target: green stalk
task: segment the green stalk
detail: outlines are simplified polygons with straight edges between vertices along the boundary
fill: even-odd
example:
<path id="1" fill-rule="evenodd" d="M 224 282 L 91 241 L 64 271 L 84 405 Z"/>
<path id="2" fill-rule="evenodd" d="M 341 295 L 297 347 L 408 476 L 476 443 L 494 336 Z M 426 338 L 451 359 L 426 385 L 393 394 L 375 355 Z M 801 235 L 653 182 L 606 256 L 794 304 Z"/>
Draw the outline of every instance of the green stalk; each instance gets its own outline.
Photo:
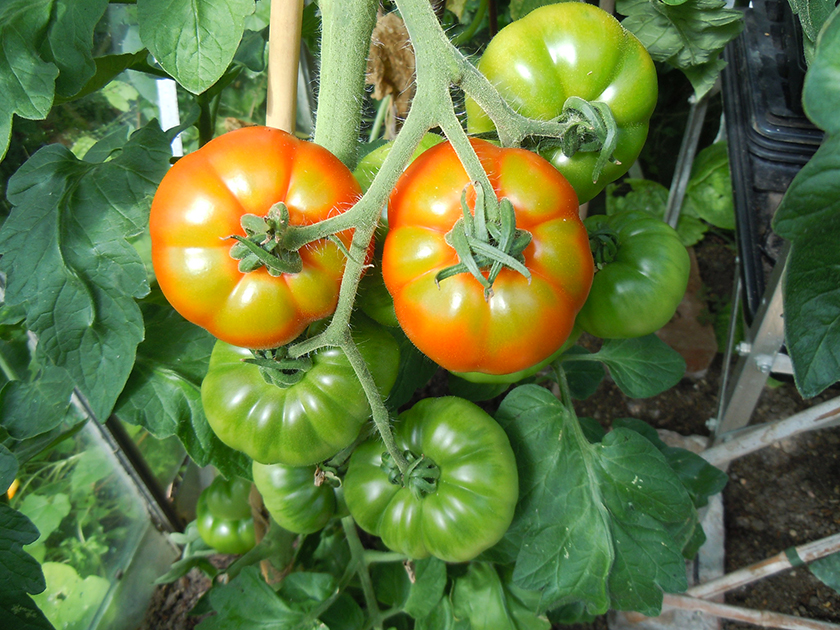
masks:
<path id="1" fill-rule="evenodd" d="M 351 515 L 341 519 L 342 524 L 351 553 L 351 562 L 354 566 L 363 590 L 366 605 L 372 628 L 382 629 L 382 616 L 379 610 L 373 586 L 367 566 L 364 561 L 365 551 L 358 534 L 355 522 Z"/>
<path id="2" fill-rule="evenodd" d="M 468 27 L 458 34 L 452 41 L 455 46 L 459 46 L 468 42 L 475 35 L 484 19 L 488 6 L 488 0 L 482 0 L 474 15 L 472 20 Z"/>
<path id="3" fill-rule="evenodd" d="M 322 32 L 319 99 L 314 138 L 314 142 L 328 149 L 352 170 L 356 164 L 358 140 L 361 126 L 361 108 L 357 106 L 364 98 L 366 68 L 372 32 L 376 22 L 378 0 L 355 0 L 348 2 L 341 0 L 320 0 L 319 5 L 322 17 Z"/>
<path id="4" fill-rule="evenodd" d="M 0 370 L 8 381 L 16 381 L 20 379 L 17 373 L 8 361 L 5 355 L 0 351 Z"/>
<path id="5" fill-rule="evenodd" d="M 378 139 L 384 122 L 385 117 L 390 106 L 392 99 L 391 95 L 389 93 L 380 101 L 374 121 L 370 132 L 368 141 L 371 142 Z"/>

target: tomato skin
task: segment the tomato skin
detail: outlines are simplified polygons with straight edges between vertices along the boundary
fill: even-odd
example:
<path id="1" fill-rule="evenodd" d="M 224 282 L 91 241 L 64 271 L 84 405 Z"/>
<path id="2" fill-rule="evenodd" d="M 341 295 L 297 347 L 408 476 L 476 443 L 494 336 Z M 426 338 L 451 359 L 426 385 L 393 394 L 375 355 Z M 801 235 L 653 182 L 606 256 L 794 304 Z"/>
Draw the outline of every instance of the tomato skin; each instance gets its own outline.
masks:
<path id="1" fill-rule="evenodd" d="M 582 332 L 579 327 L 574 327 L 569 337 L 560 348 L 546 359 L 531 367 L 511 374 L 497 375 L 486 374 L 479 372 L 475 372 L 463 373 L 453 372 L 454 375 L 465 380 L 473 383 L 486 384 L 512 384 L 533 376 L 540 372 L 557 359 L 577 342 Z"/>
<path id="2" fill-rule="evenodd" d="M 592 215 L 584 222 L 591 232 L 606 227 L 616 232 L 618 248 L 614 260 L 596 272 L 589 298 L 577 317 L 577 324 L 588 333 L 603 338 L 630 338 L 643 336 L 654 332 L 666 324 L 674 314 L 686 291 L 690 268 L 690 258 L 676 231 L 664 222 L 643 212 L 632 211 L 608 215 Z"/>
<path id="3" fill-rule="evenodd" d="M 552 355 L 568 339 L 577 313 L 588 295 L 594 268 L 586 231 L 578 215 L 578 204 L 572 187 L 548 162 L 533 153 L 519 149 L 501 149 L 486 141 L 471 141 L 499 199 L 508 197 L 516 212 L 516 227 L 529 232 L 533 240 L 523 252 L 524 263 L 532 275 L 530 281 L 514 270 L 502 269 L 493 286 L 494 295 L 485 301 L 483 286 L 466 272 L 436 283 L 436 273 L 459 262 L 454 249 L 445 242 L 444 236 L 462 216 L 461 195 L 466 188 L 469 208 L 475 204 L 475 190 L 450 143 L 435 145 L 414 161 L 401 177 L 391 195 L 388 214 L 389 228 L 383 251 L 383 279 L 394 301 L 397 319 L 407 336 L 422 352 L 449 371 L 507 374 L 531 367 Z"/>
<path id="4" fill-rule="evenodd" d="M 235 346 L 262 349 L 277 347 L 292 341 L 311 323 L 330 315 L 335 309 L 345 259 L 337 245 L 325 240 L 308 244 L 300 250 L 303 266 L 302 272 L 271 277 L 264 267 L 248 273 L 239 272 L 238 261 L 229 256 L 233 240 L 225 240 L 230 235 L 246 236 L 239 222 L 243 214 L 266 215 L 273 204 L 283 200 L 289 210 L 291 225 L 312 224 L 349 209 L 361 196 L 361 190 L 350 171 L 324 148 L 298 139 L 280 130 L 264 127 L 247 127 L 219 136 L 197 151 L 178 160 L 161 182 L 152 204 L 150 219 L 153 267 L 164 296 L 183 317 L 209 330 L 214 336 Z M 338 235 L 348 248 L 353 234 L 345 231 Z"/>
<path id="5" fill-rule="evenodd" d="M 292 466 L 312 465 L 331 457 L 354 441 L 372 411 L 349 362 L 343 352 L 336 348 L 324 348 L 312 354 L 312 366 L 299 382 L 285 388 L 266 382 L 257 366 L 241 362 L 252 356 L 249 350 L 232 346 L 220 341 L 213 347 L 208 372 L 201 386 L 202 402 L 209 423 L 215 434 L 228 446 L 246 453 L 253 459 L 264 464 L 280 463 Z M 354 337 L 381 393 L 387 395 L 395 381 L 399 363 L 399 349 L 394 337 L 370 320 L 354 320 Z"/>
<path id="6" fill-rule="evenodd" d="M 283 528 L 294 533 L 305 534 L 316 532 L 323 528 L 336 512 L 336 501 L 335 492 L 329 484 L 315 485 L 316 466 L 293 467 L 280 464 L 266 465 L 254 461 L 252 468 L 254 482 L 271 517 Z"/>
<path id="7" fill-rule="evenodd" d="M 591 180 L 598 153 L 578 153 L 569 158 L 558 147 L 540 151 L 572 184 L 582 203 L 591 199 L 609 183 L 628 171 L 639 155 L 647 137 L 649 122 L 657 101 L 658 87 L 655 66 L 644 46 L 610 14 L 593 5 L 580 2 L 564 2 L 539 8 L 505 27 L 491 40 L 478 64 L 479 69 L 499 91 L 503 98 L 520 114 L 536 119 L 547 120 L 559 116 L 567 97 L 577 96 L 589 101 L 601 101 L 609 105 L 618 125 L 618 144 L 614 154 L 620 164 L 608 163 L 595 183 Z M 467 100 L 468 130 L 473 133 L 493 131 L 493 122 L 473 101 Z"/>
<path id="8" fill-rule="evenodd" d="M 243 479 L 237 478 L 229 480 L 217 476 L 200 495 L 196 507 L 196 523 L 199 534 L 203 541 L 221 553 L 242 554 L 255 547 L 254 525 L 249 502 L 250 483 Z"/>
<path id="9" fill-rule="evenodd" d="M 434 556 L 449 562 L 466 562 L 499 541 L 510 525 L 518 495 L 518 478 L 514 455 L 506 434 L 493 418 L 476 405 L 456 397 L 425 398 L 401 415 L 393 428 L 397 448 L 430 458 L 441 469 L 436 491 L 419 498 L 408 489 L 390 482 L 387 473 L 380 467 L 384 446 L 378 439 L 363 443 L 352 454 L 344 483 L 344 495 L 349 511 L 362 529 L 381 538 L 386 546 L 413 559 Z"/>

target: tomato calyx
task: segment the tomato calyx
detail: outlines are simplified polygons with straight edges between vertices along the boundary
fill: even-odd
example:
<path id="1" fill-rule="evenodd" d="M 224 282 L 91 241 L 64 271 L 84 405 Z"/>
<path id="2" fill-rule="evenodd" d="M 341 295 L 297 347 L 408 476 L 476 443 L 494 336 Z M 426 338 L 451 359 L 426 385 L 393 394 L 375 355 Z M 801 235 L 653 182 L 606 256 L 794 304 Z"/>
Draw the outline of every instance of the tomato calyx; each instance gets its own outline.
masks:
<path id="1" fill-rule="evenodd" d="M 342 484 L 341 478 L 338 473 L 337 469 L 326 464 L 320 464 L 315 468 L 313 484 L 317 487 L 325 485 L 335 488 L 339 488 Z"/>
<path id="2" fill-rule="evenodd" d="M 570 96 L 565 102 L 559 116 L 553 120 L 566 126 L 566 131 L 558 138 L 539 137 L 534 140 L 537 150 L 542 151 L 558 146 L 566 157 L 572 157 L 578 152 L 598 152 L 599 154 L 593 169 L 592 176 L 593 183 L 597 182 L 604 167 L 610 162 L 620 164 L 613 156 L 618 144 L 618 125 L 610 107 L 604 102 L 586 100 L 576 96 Z"/>
<path id="3" fill-rule="evenodd" d="M 403 454 L 409 466 L 403 475 L 390 453 L 386 452 L 382 454 L 380 467 L 387 474 L 389 482 L 409 489 L 416 498 L 420 499 L 427 495 L 432 494 L 437 491 L 437 481 L 440 476 L 440 469 L 432 460 L 424 455 L 419 456 L 406 449 Z"/>
<path id="4" fill-rule="evenodd" d="M 516 216 L 512 203 L 506 198 L 491 206 L 487 201 L 482 187 L 474 182 L 476 197 L 474 213 L 470 211 L 466 199 L 466 189 L 462 190 L 461 203 L 463 215 L 445 236 L 445 242 L 455 250 L 460 262 L 437 272 L 435 279 L 437 284 L 449 277 L 463 273 L 470 273 L 484 288 L 485 300 L 493 296 L 492 286 L 500 271 L 506 267 L 518 272 L 529 280 L 531 275 L 524 263 L 523 251 L 531 242 L 531 234 L 516 227 Z"/>
<path id="5" fill-rule="evenodd" d="M 264 266 L 269 274 L 276 277 L 286 273 L 299 273 L 302 269 L 302 260 L 298 252 L 286 249 L 283 245 L 284 236 L 289 228 L 290 222 L 288 209 L 282 201 L 272 206 L 267 214 L 263 217 L 251 214 L 242 215 L 240 223 L 247 236 L 233 235 L 226 237 L 238 241 L 231 247 L 230 256 L 239 261 L 239 272 L 247 273 Z"/>
<path id="6" fill-rule="evenodd" d="M 619 249 L 619 240 L 617 232 L 608 226 L 601 226 L 594 230 L 590 231 L 589 236 L 590 246 L 597 271 L 614 261 Z"/>
<path id="7" fill-rule="evenodd" d="M 243 362 L 257 365 L 260 369 L 260 373 L 266 382 L 283 388 L 289 387 L 301 381 L 307 372 L 312 366 L 312 360 L 306 356 L 294 358 L 289 358 L 287 346 L 268 350 L 253 350 L 253 357 L 242 359 Z"/>

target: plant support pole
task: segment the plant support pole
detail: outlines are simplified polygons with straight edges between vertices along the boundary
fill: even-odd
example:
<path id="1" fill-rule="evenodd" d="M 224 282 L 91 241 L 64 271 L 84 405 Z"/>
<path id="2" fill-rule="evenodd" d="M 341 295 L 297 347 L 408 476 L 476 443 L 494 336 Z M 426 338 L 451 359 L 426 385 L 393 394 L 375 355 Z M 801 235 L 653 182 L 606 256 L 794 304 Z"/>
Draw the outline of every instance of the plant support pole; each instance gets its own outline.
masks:
<path id="1" fill-rule="evenodd" d="M 711 599 L 726 592 L 746 585 L 763 578 L 793 567 L 791 556 L 795 559 L 797 564 L 802 563 L 807 563 L 840 551 L 840 533 L 790 549 L 757 563 L 715 579 L 694 586 L 688 589 L 685 594 L 691 597 L 706 599 Z"/>
<path id="2" fill-rule="evenodd" d="M 272 0 L 270 13 L 267 105 L 266 125 L 294 133 L 296 125 L 296 105 L 303 5 L 303 0 Z"/>
<path id="3" fill-rule="evenodd" d="M 663 606 L 706 613 L 721 618 L 753 624 L 760 627 L 777 628 L 788 630 L 840 630 L 840 625 L 832 623 L 809 619 L 763 610 L 755 610 L 698 599 L 681 595 L 665 594 L 663 600 Z"/>

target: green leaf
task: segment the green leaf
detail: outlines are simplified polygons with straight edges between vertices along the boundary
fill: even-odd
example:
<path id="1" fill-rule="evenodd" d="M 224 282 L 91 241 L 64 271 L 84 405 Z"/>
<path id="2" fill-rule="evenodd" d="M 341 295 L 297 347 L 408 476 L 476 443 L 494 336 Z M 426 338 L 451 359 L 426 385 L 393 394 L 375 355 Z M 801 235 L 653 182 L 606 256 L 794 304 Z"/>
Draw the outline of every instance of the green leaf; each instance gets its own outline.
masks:
<path id="1" fill-rule="evenodd" d="M 819 32 L 835 8 L 835 0 L 788 0 L 794 13 L 799 19 L 804 38 L 803 45 L 807 62 L 812 63 L 814 50 Z"/>
<path id="2" fill-rule="evenodd" d="M 694 89 L 695 94 L 695 98 L 700 98 L 707 94 L 715 85 L 720 73 L 727 64 L 722 58 L 717 58 L 710 61 L 682 69 L 682 71 L 688 79 Z"/>
<path id="3" fill-rule="evenodd" d="M 140 38 L 162 67 L 186 89 L 195 94 L 201 94 L 222 77 L 233 59 L 243 35 L 245 17 L 253 13 L 255 6 L 253 0 L 137 0 L 137 8 L 140 30 Z"/>
<path id="4" fill-rule="evenodd" d="M 407 598 L 403 607 L 404 611 L 415 619 L 419 619 L 425 617 L 431 613 L 441 600 L 447 580 L 446 563 L 434 557 L 415 561 L 415 580 L 412 584 Z"/>
<path id="5" fill-rule="evenodd" d="M 0 41 L 4 42 L 0 50 L 0 93 L 4 94 L 0 102 L 0 161 L 6 155 L 11 135 L 13 115 L 17 115 L 27 119 L 40 120 L 46 117 L 52 106 L 58 69 L 55 65 L 41 59 L 38 53 L 52 9 L 53 0 L 6 0 L 0 8 Z"/>
<path id="6" fill-rule="evenodd" d="M 23 514 L 14 510 L 6 504 L 0 502 L 0 594 L 9 595 L 35 594 L 44 590 L 46 584 L 38 562 L 23 550 L 23 546 L 35 542 L 39 536 L 39 532 L 33 523 Z"/>
<path id="7" fill-rule="evenodd" d="M 815 576 L 825 584 L 840 594 L 840 553 L 835 553 L 816 560 L 808 564 L 808 567 Z"/>
<path id="8" fill-rule="evenodd" d="M 514 573 L 515 584 L 528 590 L 542 590 L 541 609 L 580 602 L 588 614 L 601 614 L 611 607 L 657 615 L 662 605 L 662 589 L 671 592 L 686 589 L 686 577 L 681 552 L 685 542 L 675 539 L 673 533 L 694 528 L 698 518 L 689 495 L 660 452 L 649 441 L 633 431 L 619 428 L 609 432 L 599 444 L 589 444 L 573 415 L 545 389 L 530 384 L 514 389 L 503 401 L 496 417 L 510 438 L 519 465 L 520 495 L 512 528 L 522 539 Z"/>
<path id="9" fill-rule="evenodd" d="M 83 579 L 71 565 L 47 561 L 42 567 L 46 582 L 46 590 L 32 598 L 56 628 L 71 630 L 88 626 L 102 603 L 110 587 L 110 582 L 101 576 L 91 575 Z"/>
<path id="10" fill-rule="evenodd" d="M 578 400 L 586 400 L 596 392 L 605 376 L 604 366 L 595 361 L 587 360 L 575 361 L 574 356 L 579 355 L 591 355 L 592 353 L 580 346 L 574 346 L 562 356 L 562 365 L 572 397 Z"/>
<path id="11" fill-rule="evenodd" d="M 694 161 L 683 204 L 682 211 L 698 217 L 719 228 L 731 230 L 735 230 L 735 215 L 727 143 L 723 141 L 708 146 L 697 154 Z"/>
<path id="12" fill-rule="evenodd" d="M 657 182 L 643 179 L 627 178 L 621 183 L 630 186 L 630 191 L 622 196 L 618 194 L 621 186 L 614 184 L 608 185 L 606 199 L 606 213 L 610 215 L 627 211 L 644 211 L 660 220 L 664 220 L 666 212 L 669 190 Z M 694 245 L 702 239 L 708 227 L 695 216 L 693 206 L 684 206 L 678 220 L 677 231 L 683 244 L 687 247 Z"/>
<path id="13" fill-rule="evenodd" d="M 840 257 L 834 245 L 840 233 L 840 129 L 830 110 L 830 102 L 837 96 L 838 56 L 840 52 L 840 9 L 836 9 L 825 24 L 819 38 L 814 60 L 805 78 L 803 105 L 816 124 L 824 127 L 828 134 L 814 156 L 799 172 L 789 187 L 774 217 L 773 230 L 792 243 L 784 280 L 784 302 L 786 342 L 793 364 L 795 382 L 801 394 L 807 398 L 817 394 L 840 378 L 840 352 L 836 349 L 840 333 Z"/>
<path id="14" fill-rule="evenodd" d="M 649 0 L 618 0 L 616 4 L 617 13 L 627 16 L 621 24 L 638 37 L 655 61 L 664 62 L 683 71 L 716 62 L 725 45 L 739 34 L 743 28 L 743 13 L 736 9 L 726 8 L 725 0 L 689 0 L 678 5 L 671 5 Z M 699 83 L 708 86 L 708 78 Z M 704 73 L 708 73 L 711 67 L 706 67 Z"/>
<path id="15" fill-rule="evenodd" d="M 4 427 L 14 439 L 22 440 L 51 431 L 67 419 L 70 408 L 74 384 L 66 370 L 62 368 L 48 365 L 30 381 L 10 381 L 0 391 L 0 418 Z"/>
<path id="16" fill-rule="evenodd" d="M 652 617 L 658 616 L 661 611 L 662 592 L 681 592 L 687 588 L 685 561 L 681 553 L 681 546 L 674 545 L 671 537 L 663 524 L 645 514 L 640 514 L 627 521 L 613 521 L 611 532 L 616 552 L 614 565 L 610 576 L 609 585 L 613 608 L 620 610 L 633 610 Z"/>
<path id="17" fill-rule="evenodd" d="M 658 434 L 652 426 L 641 420 L 633 418 L 617 418 L 612 420 L 612 426 L 624 428 L 638 432 L 654 445 L 665 457 L 668 464 L 678 477 L 688 492 L 695 507 L 704 507 L 708 502 L 708 498 L 722 491 L 728 481 L 728 474 L 710 464 L 700 456 L 693 452 L 682 448 L 669 446 L 659 438 Z"/>
<path id="18" fill-rule="evenodd" d="M 18 461 L 15 455 L 0 443 L 0 494 L 4 494 L 11 485 L 16 477 L 18 469 Z"/>
<path id="19" fill-rule="evenodd" d="M 53 626 L 29 596 L 18 592 L 8 593 L 0 591 L 0 627 L 18 630 L 53 630 Z"/>
<path id="20" fill-rule="evenodd" d="M 676 385 L 684 375 L 686 366 L 683 357 L 655 335 L 651 334 L 643 337 L 628 339 L 606 339 L 598 352 L 590 355 L 579 355 L 578 360 L 584 359 L 600 361 L 607 366 L 613 379 L 622 392 L 632 398 L 644 398 L 654 396 Z"/>
<path id="21" fill-rule="evenodd" d="M 147 50 L 143 49 L 138 52 L 108 55 L 94 58 L 95 69 L 93 74 L 79 90 L 72 95 L 73 100 L 81 98 L 102 89 L 121 73 L 127 69 L 148 70 L 152 69 L 147 62 L 149 54 Z"/>
<path id="22" fill-rule="evenodd" d="M 251 566 L 243 569 L 241 573 L 226 585 L 215 587 L 209 594 L 209 601 L 217 614 L 206 619 L 196 627 L 202 630 L 228 630 L 235 628 L 253 630 L 306 629 L 313 628 L 315 619 L 312 613 L 317 605 L 323 603 L 335 588 L 335 580 L 331 575 L 312 573 L 293 573 L 285 579 L 279 592 L 275 592 L 262 578 L 258 567 Z"/>
<path id="23" fill-rule="evenodd" d="M 63 519 L 69 515 L 71 508 L 69 497 L 63 493 L 47 496 L 33 493 L 26 496 L 19 507 L 20 513 L 29 519 L 39 532 L 38 540 L 45 541 L 60 525 Z"/>
<path id="24" fill-rule="evenodd" d="M 539 600 L 539 594 L 525 590 L 502 580 L 493 564 L 487 563 L 471 562 L 466 574 L 456 580 L 452 595 L 453 612 L 457 618 L 469 620 L 471 630 L 549 630 L 551 625 L 547 618 L 534 612 Z"/>
<path id="25" fill-rule="evenodd" d="M 60 70 L 55 86 L 57 96 L 66 97 L 77 94 L 96 72 L 96 65 L 92 55 L 94 30 L 109 4 L 109 0 L 54 0 L 54 6 L 47 36 L 48 52 L 48 60 L 54 63 Z"/>
<path id="26" fill-rule="evenodd" d="M 135 300 L 149 291 L 143 262 L 126 238 L 139 234 L 146 225 L 152 196 L 167 167 L 170 150 L 167 138 L 154 124 L 135 132 L 121 151 L 107 162 L 96 164 L 79 161 L 61 145 L 46 146 L 29 159 L 9 181 L 8 198 L 15 207 L 0 231 L 0 268 L 7 276 L 6 304 L 25 306 L 27 327 L 38 336 L 37 355 L 66 370 L 100 420 L 107 418 L 133 366 L 136 346 L 143 339 L 143 322 Z"/>
<path id="27" fill-rule="evenodd" d="M 603 505 L 597 485 L 593 484 L 587 464 L 589 446 L 572 425 L 576 421 L 549 392 L 535 385 L 526 385 L 514 389 L 501 403 L 496 418 L 509 436 L 519 468 L 520 495 L 511 529 L 513 534 L 520 534 L 523 542 L 519 550 L 514 575 L 514 583 L 527 590 L 543 590 L 542 607 L 581 600 L 593 614 L 604 614 L 610 605 L 605 583 L 614 557 L 609 531 L 609 515 Z"/>
<path id="28" fill-rule="evenodd" d="M 226 478 L 233 476 L 250 477 L 250 462 L 247 456 L 224 445 L 214 434 L 207 421 L 201 402 L 200 387 L 208 366 L 215 338 L 203 329 L 185 320 L 169 306 L 149 303 L 142 306 L 147 338 L 138 346 L 135 365 L 115 408 L 116 414 L 128 423 L 142 426 L 160 440 L 176 434 L 190 456 L 200 466 L 215 465 Z"/>
<path id="29" fill-rule="evenodd" d="M 102 449 L 87 449 L 81 453 L 70 476 L 71 489 L 75 496 L 79 493 L 90 494 L 94 491 L 93 485 L 111 474 L 113 470 L 108 453 Z"/>
<path id="30" fill-rule="evenodd" d="M 811 159 L 796 175 L 785 194 L 773 220 L 773 230 L 779 235 L 796 243 L 798 239 L 814 237 L 814 232 L 825 232 L 828 228 L 837 229 L 836 219 L 840 214 L 840 134 L 828 136 Z M 814 252 L 816 256 L 824 252 Z"/>
<path id="31" fill-rule="evenodd" d="M 795 384 L 803 397 L 808 398 L 816 395 L 840 379 L 840 250 L 836 247 L 837 239 L 840 234 L 840 215 L 804 236 L 796 238 L 792 244 L 784 281 L 785 342 L 793 364 Z"/>
<path id="32" fill-rule="evenodd" d="M 443 598 L 439 606 L 434 609 L 430 615 L 416 621 L 415 626 L 415 630 L 473 630 L 468 619 L 456 619 L 452 604 L 449 598 Z"/>
<path id="33" fill-rule="evenodd" d="M 341 593 L 335 601 L 320 617 L 320 618 L 329 630 L 364 630 L 366 627 L 366 617 L 364 612 L 358 603 L 345 591 Z"/>

